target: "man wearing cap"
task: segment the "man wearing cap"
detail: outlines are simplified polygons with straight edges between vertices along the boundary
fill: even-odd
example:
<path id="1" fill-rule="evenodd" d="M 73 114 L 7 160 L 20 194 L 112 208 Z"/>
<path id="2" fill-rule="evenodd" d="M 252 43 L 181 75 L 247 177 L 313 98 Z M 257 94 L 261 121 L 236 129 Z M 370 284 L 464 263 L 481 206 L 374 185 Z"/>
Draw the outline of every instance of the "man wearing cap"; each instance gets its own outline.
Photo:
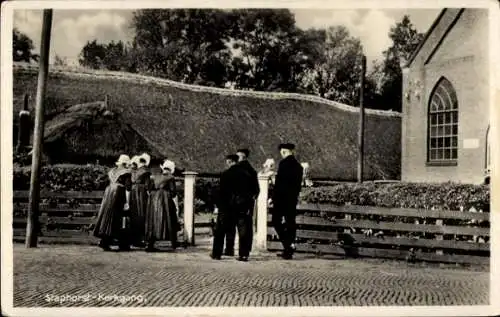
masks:
<path id="1" fill-rule="evenodd" d="M 284 252 L 278 255 L 286 259 L 292 259 L 294 250 L 292 247 L 296 234 L 296 207 L 302 184 L 303 170 L 302 166 L 297 160 L 294 155 L 295 146 L 291 143 L 279 144 L 279 148 L 282 159 L 279 164 L 272 196 L 273 207 L 272 216 L 272 222 L 275 229 L 283 246 Z"/>
<path id="2" fill-rule="evenodd" d="M 255 200 L 259 194 L 260 190 L 256 171 L 249 162 L 248 159 L 250 152 L 247 148 L 242 148 L 237 150 L 238 160 L 237 166 L 241 171 L 241 177 L 239 184 L 241 187 L 241 209 L 236 218 L 236 226 L 230 229 L 226 238 L 226 251 L 227 255 L 231 255 L 231 251 L 234 247 L 235 229 L 238 228 L 239 242 L 239 259 L 245 262 L 248 257 L 252 247 L 253 237 L 253 215 Z"/>
<path id="3" fill-rule="evenodd" d="M 237 165 L 238 159 L 238 155 L 226 155 L 226 165 L 229 167 L 221 174 L 217 204 L 219 211 L 214 231 L 213 248 L 211 255 L 213 259 L 219 260 L 221 259 L 225 238 L 232 229 L 236 227 L 236 222 L 239 214 L 247 214 L 248 208 L 248 202 L 242 180 L 246 177 L 243 169 Z M 248 260 L 248 255 L 249 251 L 244 243 L 240 243 L 240 249 L 239 260 L 244 261 Z"/>

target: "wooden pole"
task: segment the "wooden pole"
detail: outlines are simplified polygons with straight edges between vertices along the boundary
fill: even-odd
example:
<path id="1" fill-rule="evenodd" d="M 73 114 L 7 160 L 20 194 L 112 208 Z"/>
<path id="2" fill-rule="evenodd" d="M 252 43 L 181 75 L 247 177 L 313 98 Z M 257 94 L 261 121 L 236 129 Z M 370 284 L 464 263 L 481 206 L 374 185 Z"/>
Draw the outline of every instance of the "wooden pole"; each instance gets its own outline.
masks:
<path id="1" fill-rule="evenodd" d="M 29 107 L 29 96 L 28 94 L 24 94 L 23 106 L 23 110 L 26 111 L 28 111 Z"/>
<path id="2" fill-rule="evenodd" d="M 29 107 L 29 95 L 25 93 L 24 98 L 23 109 L 20 111 L 19 116 L 18 135 L 16 151 L 18 153 L 22 153 L 29 144 L 30 134 L 30 117 L 28 109 Z"/>
<path id="3" fill-rule="evenodd" d="M 362 54 L 362 66 L 360 78 L 359 102 L 360 114 L 359 120 L 358 143 L 358 174 L 357 176 L 359 184 L 363 182 L 364 144 L 364 124 L 365 126 L 364 118 L 365 114 L 364 105 L 364 90 L 366 67 L 366 56 Z"/>
<path id="4" fill-rule="evenodd" d="M 29 196 L 29 204 L 25 245 L 28 248 L 37 247 L 39 228 L 39 206 L 40 186 L 39 179 L 44 127 L 44 103 L 47 79 L 51 32 L 53 9 L 45 9 L 43 12 L 43 22 L 41 36 L 41 40 L 38 81 L 35 110 L 35 119 L 31 176 Z"/>

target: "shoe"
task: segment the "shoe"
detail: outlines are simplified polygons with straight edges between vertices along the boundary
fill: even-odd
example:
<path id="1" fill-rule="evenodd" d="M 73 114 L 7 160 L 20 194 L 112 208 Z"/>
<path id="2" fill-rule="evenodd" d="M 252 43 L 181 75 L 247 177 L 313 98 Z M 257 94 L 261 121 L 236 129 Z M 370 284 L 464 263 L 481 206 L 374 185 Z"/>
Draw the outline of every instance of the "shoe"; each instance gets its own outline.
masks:
<path id="1" fill-rule="evenodd" d="M 145 248 L 145 252 L 156 252 L 160 250 L 152 246 L 149 246 Z"/>
<path id="2" fill-rule="evenodd" d="M 125 246 L 120 246 L 119 249 L 121 251 L 130 251 L 131 249 L 131 247 L 127 245 Z"/>
<path id="3" fill-rule="evenodd" d="M 240 256 L 239 258 L 238 256 L 238 261 L 247 262 L 248 262 L 248 257 L 244 256 Z"/>
<path id="4" fill-rule="evenodd" d="M 225 256 L 229 256 L 230 257 L 234 256 L 234 251 L 230 252 L 231 251 L 225 251 L 224 254 Z"/>
<path id="5" fill-rule="evenodd" d="M 212 254 L 210 254 L 210 257 L 215 260 L 221 260 L 221 256 L 217 256 Z"/>
<path id="6" fill-rule="evenodd" d="M 293 259 L 293 255 L 290 253 L 285 253 L 287 254 L 283 254 L 282 258 L 286 260 L 290 260 Z"/>
<path id="7" fill-rule="evenodd" d="M 175 242 L 177 243 L 172 243 L 171 246 L 172 251 L 174 251 L 174 253 L 179 246 L 179 243 Z"/>
<path id="8" fill-rule="evenodd" d="M 146 247 L 146 244 L 143 242 L 138 242 L 134 244 L 133 245 L 133 246 L 138 248 L 142 248 Z"/>
<path id="9" fill-rule="evenodd" d="M 277 256 L 287 260 L 293 259 L 293 253 L 291 252 L 281 252 L 283 253 L 278 253 Z"/>
<path id="10" fill-rule="evenodd" d="M 102 241 L 97 245 L 104 251 L 110 251 L 111 249 L 109 245 L 102 243 Z"/>

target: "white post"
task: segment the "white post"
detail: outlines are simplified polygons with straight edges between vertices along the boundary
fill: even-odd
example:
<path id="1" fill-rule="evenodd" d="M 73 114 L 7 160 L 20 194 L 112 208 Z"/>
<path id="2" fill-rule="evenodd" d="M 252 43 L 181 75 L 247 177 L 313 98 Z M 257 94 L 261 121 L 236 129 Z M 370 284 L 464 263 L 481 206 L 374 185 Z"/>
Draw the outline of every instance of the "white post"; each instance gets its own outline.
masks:
<path id="1" fill-rule="evenodd" d="M 195 245 L 194 232 L 194 197 L 195 181 L 197 173 L 195 172 L 184 172 L 183 175 L 185 175 L 184 186 L 184 229 L 186 237 L 186 242 L 190 245 Z"/>
<path id="2" fill-rule="evenodd" d="M 443 219 L 437 219 L 436 221 L 436 225 L 439 226 L 443 226 Z M 436 254 L 439 255 L 443 255 L 443 250 L 441 249 L 436 249 Z M 435 239 L 438 240 L 443 240 L 443 235 L 435 235 Z"/>
<path id="3" fill-rule="evenodd" d="M 257 225 L 255 237 L 255 247 L 260 250 L 267 250 L 267 232 L 268 198 L 268 191 L 270 175 L 269 172 L 265 174 L 259 174 L 258 179 L 260 190 L 259 195 L 257 199 Z"/>

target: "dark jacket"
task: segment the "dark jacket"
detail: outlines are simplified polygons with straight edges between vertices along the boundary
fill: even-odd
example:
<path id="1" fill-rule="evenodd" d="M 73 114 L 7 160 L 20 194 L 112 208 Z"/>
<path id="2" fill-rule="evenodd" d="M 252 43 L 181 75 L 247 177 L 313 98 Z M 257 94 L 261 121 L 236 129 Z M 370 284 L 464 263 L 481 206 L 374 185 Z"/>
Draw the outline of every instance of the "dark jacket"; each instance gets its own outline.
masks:
<path id="1" fill-rule="evenodd" d="M 248 183 L 249 174 L 242 168 L 237 163 L 222 173 L 220 179 L 220 183 L 217 202 L 219 209 L 223 212 L 229 209 L 243 205 L 248 204 L 252 197 L 246 188 Z"/>
<path id="2" fill-rule="evenodd" d="M 293 155 L 291 155 L 280 161 L 276 176 L 272 199 L 275 206 L 278 205 L 295 206 L 298 201 L 298 197 L 300 193 L 301 189 L 303 173 L 303 169 L 301 165 Z"/>
<path id="3" fill-rule="evenodd" d="M 246 177 L 247 181 L 245 184 L 245 190 L 248 191 L 249 195 L 253 197 L 254 197 L 258 196 L 260 192 L 260 188 L 259 186 L 257 173 L 256 171 L 247 160 L 245 160 L 238 163 L 238 166 L 242 168 L 247 173 Z"/>

